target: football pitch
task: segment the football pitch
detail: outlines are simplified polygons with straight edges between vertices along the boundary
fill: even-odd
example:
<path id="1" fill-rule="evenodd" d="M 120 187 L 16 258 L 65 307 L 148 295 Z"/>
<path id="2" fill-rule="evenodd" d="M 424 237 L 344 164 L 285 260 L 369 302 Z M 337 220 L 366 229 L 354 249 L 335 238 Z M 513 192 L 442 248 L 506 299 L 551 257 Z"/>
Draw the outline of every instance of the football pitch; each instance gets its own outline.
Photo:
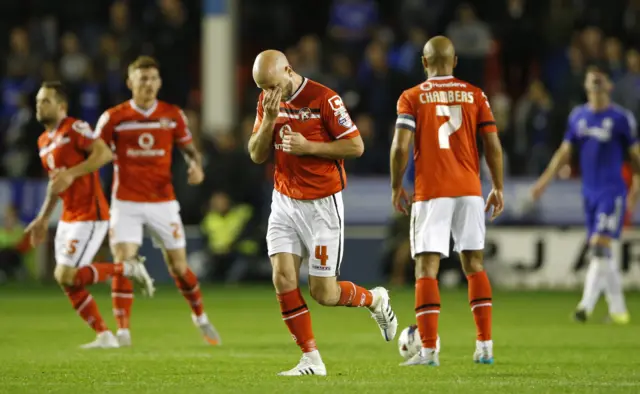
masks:
<path id="1" fill-rule="evenodd" d="M 320 307 L 304 292 L 311 310 L 316 338 L 330 376 L 278 377 L 276 372 L 294 367 L 300 355 L 280 317 L 279 305 L 270 287 L 204 287 L 205 309 L 223 337 L 223 347 L 205 346 L 191 320 L 187 304 L 172 286 L 160 287 L 154 299 L 135 298 L 132 321 L 133 348 L 81 351 L 77 346 L 93 339 L 93 334 L 76 315 L 60 290 L 55 287 L 25 287 L 12 285 L 0 287 L 0 393 L 190 393 L 297 393 L 479 393 L 640 393 L 640 325 L 616 326 L 601 323 L 605 308 L 600 306 L 590 324 L 578 325 L 568 318 L 578 299 L 578 293 L 501 292 L 494 294 L 494 336 L 496 365 L 490 366 L 472 364 L 471 357 L 474 349 L 475 331 L 465 291 L 443 291 L 440 330 L 442 341 L 441 366 L 403 368 L 395 341 L 386 343 L 366 310 Z M 414 321 L 412 288 L 391 289 L 392 302 L 400 321 L 400 330 Z M 98 285 L 91 288 L 111 329 L 115 328 L 107 286 Z M 628 302 L 632 318 L 640 319 L 640 294 L 629 293 Z"/>

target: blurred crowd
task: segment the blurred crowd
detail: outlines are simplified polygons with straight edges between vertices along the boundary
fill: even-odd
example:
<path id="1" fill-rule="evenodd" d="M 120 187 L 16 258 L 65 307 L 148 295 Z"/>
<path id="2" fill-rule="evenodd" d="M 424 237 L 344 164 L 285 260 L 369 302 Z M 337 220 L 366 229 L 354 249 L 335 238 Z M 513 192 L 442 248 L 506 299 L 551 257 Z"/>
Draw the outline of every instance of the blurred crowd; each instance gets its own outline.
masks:
<path id="1" fill-rule="evenodd" d="M 341 94 L 366 143 L 365 155 L 348 163 L 349 174 L 367 176 L 386 175 L 397 99 L 403 90 L 425 79 L 420 60 L 422 47 L 431 35 L 445 34 L 453 40 L 459 59 L 456 75 L 483 88 L 490 100 L 505 148 L 509 176 L 539 175 L 564 134 L 566 118 L 572 107 L 584 100 L 582 81 L 585 68 L 593 63 L 607 69 L 615 83 L 614 99 L 640 116 L 640 0 L 487 0 L 479 1 L 441 0 L 316 0 L 312 3 L 289 0 L 237 0 L 238 105 L 240 117 L 234 130 L 200 130 L 200 102 L 200 50 L 201 0 L 25 0 L 0 2 L 0 52 L 3 56 L 0 65 L 0 177 L 39 177 L 43 175 L 35 147 L 41 128 L 34 118 L 33 99 L 41 80 L 63 80 L 71 91 L 70 113 L 94 124 L 103 110 L 129 98 L 125 82 L 126 64 L 142 53 L 158 58 L 163 79 L 161 98 L 184 107 L 193 133 L 205 155 L 207 180 L 196 193 L 185 184 L 184 177 L 174 177 L 186 224 L 201 224 L 213 252 L 222 259 L 233 253 L 255 255 L 260 247 L 252 240 L 261 239 L 259 224 L 267 211 L 270 169 L 253 165 L 244 151 L 254 123 L 257 89 L 251 78 L 251 66 L 256 53 L 266 48 L 282 49 L 296 72 L 325 84 Z M 175 160 L 175 173 L 185 172 L 183 160 Z M 111 182 L 107 168 L 104 183 Z"/>

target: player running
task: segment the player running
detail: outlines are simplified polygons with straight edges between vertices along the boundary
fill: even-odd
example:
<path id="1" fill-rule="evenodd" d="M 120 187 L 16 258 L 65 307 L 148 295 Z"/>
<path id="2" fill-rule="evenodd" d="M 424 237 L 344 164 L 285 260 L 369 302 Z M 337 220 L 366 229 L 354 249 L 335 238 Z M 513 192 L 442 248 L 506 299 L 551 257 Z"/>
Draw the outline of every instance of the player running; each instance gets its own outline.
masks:
<path id="1" fill-rule="evenodd" d="M 132 92 L 132 99 L 105 111 L 97 122 L 96 131 L 114 151 L 114 177 L 112 194 L 110 241 L 113 253 L 118 261 L 135 257 L 143 240 L 143 226 L 147 226 L 154 235 L 154 241 L 160 244 L 168 267 L 178 287 L 192 309 L 192 319 L 210 345 L 220 344 L 220 338 L 204 311 L 198 280 L 187 264 L 186 243 L 179 204 L 173 191 L 171 165 L 174 145 L 178 145 L 189 165 L 188 182 L 193 185 L 201 184 L 204 177 L 200 155 L 194 146 L 184 113 L 176 106 L 157 100 L 157 95 L 161 85 L 158 63 L 151 57 L 141 56 L 129 65 L 127 85 Z M 122 277 L 112 281 L 112 294 L 114 313 L 119 327 L 117 336 L 121 346 L 131 346 L 129 322 L 133 300 L 131 282 Z"/>
<path id="2" fill-rule="evenodd" d="M 299 287 L 299 269 L 303 261 L 309 264 L 309 282 L 311 295 L 319 304 L 327 306 L 365 307 L 370 310 L 387 342 L 396 337 L 397 319 L 391 307 L 387 290 L 381 287 L 368 290 L 348 281 L 338 281 L 344 246 L 344 211 L 341 191 L 346 187 L 346 176 L 343 166 L 343 159 L 360 157 L 364 150 L 363 142 L 340 97 L 330 89 L 295 73 L 282 52 L 267 50 L 258 55 L 253 66 L 253 76 L 257 86 L 263 90 L 259 97 L 254 132 L 248 144 L 251 159 L 258 164 L 265 162 L 273 149 L 275 161 L 274 189 L 267 233 L 268 252 L 273 268 L 273 280 L 284 321 L 303 354 L 298 366 L 278 374 L 283 376 L 326 375 L 327 371 L 316 345 L 312 329 L 310 314 Z"/>
<path id="3" fill-rule="evenodd" d="M 611 319 L 618 324 L 626 324 L 629 320 L 629 314 L 627 310 L 622 287 L 622 279 L 616 262 L 612 257 L 612 243 L 619 239 L 624 221 L 627 187 L 623 178 L 623 163 L 627 154 L 636 173 L 640 166 L 640 146 L 637 138 L 636 121 L 631 112 L 611 102 L 610 94 L 612 85 L 607 75 L 596 67 L 591 67 L 586 74 L 584 86 L 587 93 L 588 103 L 577 107 L 569 115 L 568 126 L 564 140 L 552 158 L 547 168 L 532 188 L 532 196 L 535 201 L 540 198 L 549 184 L 564 165 L 568 163 L 574 150 L 579 151 L 587 232 L 591 251 L 590 265 L 587 271 L 582 298 L 575 312 L 576 321 L 585 321 L 592 312 L 602 291 L 605 293 Z M 631 203 L 635 204 L 635 191 L 631 197 Z"/>
<path id="4" fill-rule="evenodd" d="M 44 82 L 36 96 L 36 118 L 46 129 L 38 139 L 39 154 L 43 166 L 50 176 L 46 197 L 39 214 L 24 231 L 29 234 L 34 245 L 43 242 L 46 238 L 50 217 L 60 198 L 63 203 L 62 217 L 58 224 L 54 244 L 56 265 L 54 273 L 55 279 L 63 288 L 77 312 L 97 334 L 96 340 L 81 347 L 85 348 L 118 348 L 118 342 L 113 334 L 107 327 L 99 312 L 97 304 L 85 287 L 112 278 L 130 277 L 141 283 L 149 294 L 153 295 L 153 284 L 144 266 L 136 260 L 120 260 L 123 264 L 101 263 L 92 263 L 93 258 L 102 244 L 108 229 L 108 205 L 103 193 L 98 173 L 99 168 L 111 161 L 112 155 L 108 147 L 92 130 L 86 122 L 67 116 L 68 97 L 60 82 Z"/>
<path id="5" fill-rule="evenodd" d="M 473 358 L 476 363 L 493 364 L 493 344 L 491 335 L 492 301 L 491 285 L 483 266 L 483 253 L 485 238 L 485 212 L 493 207 L 492 220 L 503 211 L 503 175 L 502 152 L 495 121 L 483 90 L 452 76 L 457 60 L 451 40 L 441 35 L 429 40 L 424 47 L 422 60 L 428 79 L 423 83 L 403 92 L 398 101 L 396 128 L 391 150 L 391 175 L 392 201 L 396 210 L 407 214 L 411 201 L 401 184 L 408 160 L 410 144 L 414 139 L 415 189 L 411 211 L 411 232 L 410 236 L 412 255 L 416 261 L 416 290 L 415 311 L 422 342 L 422 351 L 402 365 L 439 365 L 438 326 L 440 299 L 437 277 L 441 257 L 448 257 L 450 233 L 455 241 L 454 250 L 459 253 L 469 284 L 469 299 L 477 330 L 476 349 Z M 477 130 L 481 133 L 493 184 L 485 205 L 482 196 L 479 161 L 476 140 Z"/>

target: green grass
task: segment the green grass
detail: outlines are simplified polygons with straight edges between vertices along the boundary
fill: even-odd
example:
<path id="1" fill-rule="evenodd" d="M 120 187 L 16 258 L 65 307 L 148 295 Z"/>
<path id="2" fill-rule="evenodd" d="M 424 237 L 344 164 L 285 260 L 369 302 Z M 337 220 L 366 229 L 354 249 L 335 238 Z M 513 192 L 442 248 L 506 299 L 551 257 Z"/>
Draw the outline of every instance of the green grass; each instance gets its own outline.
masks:
<path id="1" fill-rule="evenodd" d="M 475 331 L 465 292 L 443 292 L 440 331 L 442 341 L 441 366 L 437 368 L 418 367 L 400 368 L 396 342 L 385 343 L 374 322 L 364 310 L 319 307 L 307 296 L 311 309 L 317 341 L 329 373 L 327 377 L 284 378 L 275 375 L 278 371 L 293 367 L 299 359 L 299 352 L 281 320 L 275 296 L 270 288 L 204 288 L 205 305 L 211 318 L 223 336 L 224 347 L 212 348 L 205 345 L 192 325 L 186 303 L 172 287 L 161 287 L 155 299 L 136 298 L 132 323 L 134 348 L 84 351 L 76 347 L 93 339 L 93 334 L 74 313 L 60 290 L 54 287 L 26 288 L 0 286 L 0 393 L 190 393 L 243 393 L 412 393 L 417 392 L 454 393 L 597 393 L 640 392 L 640 327 L 635 323 L 622 327 L 595 322 L 578 326 L 568 318 L 578 298 L 578 294 L 558 293 L 498 293 L 494 295 L 494 332 L 496 365 L 473 365 L 471 356 L 474 349 Z M 392 300 L 402 328 L 413 322 L 413 291 L 408 289 L 392 291 Z M 108 323 L 114 328 L 106 286 L 95 286 L 94 292 Z M 640 317 L 640 295 L 630 293 L 628 303 L 633 317 Z"/>

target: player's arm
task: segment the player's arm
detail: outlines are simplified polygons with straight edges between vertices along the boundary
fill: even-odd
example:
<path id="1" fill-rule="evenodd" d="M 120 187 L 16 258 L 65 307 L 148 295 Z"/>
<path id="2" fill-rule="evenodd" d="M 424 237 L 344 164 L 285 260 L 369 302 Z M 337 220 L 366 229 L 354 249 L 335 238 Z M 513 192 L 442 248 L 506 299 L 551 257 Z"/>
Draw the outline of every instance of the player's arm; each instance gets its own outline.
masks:
<path id="1" fill-rule="evenodd" d="M 275 88 L 264 93 L 262 99 L 259 98 L 256 113 L 256 120 L 254 126 L 254 131 L 249 141 L 248 148 L 250 155 L 252 161 L 257 164 L 262 164 L 268 159 L 272 148 L 274 130 L 279 111 L 280 102 L 282 93 L 280 88 Z"/>
<path id="2" fill-rule="evenodd" d="M 34 220 L 25 228 L 24 233 L 30 235 L 31 244 L 34 246 L 42 242 L 46 239 L 48 223 L 51 216 L 60 198 L 57 192 L 56 194 L 52 187 L 53 183 L 51 178 L 48 183 L 45 199 L 38 214 Z M 51 177 L 54 173 L 49 173 Z"/>
<path id="3" fill-rule="evenodd" d="M 52 179 L 51 188 L 52 192 L 58 194 L 66 190 L 73 182 L 77 178 L 91 173 L 99 169 L 113 159 L 113 154 L 103 139 L 101 139 L 97 133 L 92 130 L 88 123 L 81 121 L 75 121 L 71 127 L 72 129 L 70 135 L 77 148 L 87 153 L 88 155 L 87 159 L 72 167 L 55 173 Z"/>
<path id="4" fill-rule="evenodd" d="M 407 167 L 410 153 L 410 149 L 414 134 L 414 130 L 410 130 L 407 125 L 396 123 L 396 126 L 394 136 L 391 147 L 390 156 L 391 188 L 396 189 L 402 187 L 404 175 Z M 398 121 L 401 121 L 400 116 Z"/>
<path id="5" fill-rule="evenodd" d="M 180 150 L 187 164 L 187 182 L 191 185 L 197 185 L 203 182 L 204 178 L 204 173 L 201 154 L 196 147 L 193 141 L 193 137 L 189 129 L 188 120 L 185 114 L 180 108 L 176 107 L 178 114 L 174 131 L 174 141 Z"/>
<path id="6" fill-rule="evenodd" d="M 572 155 L 572 143 L 566 139 L 555 152 L 546 168 L 537 181 L 534 187 L 534 198 L 539 198 L 546 188 L 557 175 L 560 170 L 569 163 Z"/>
<path id="7" fill-rule="evenodd" d="M 311 155 L 332 160 L 337 160 L 355 158 L 360 157 L 364 152 L 364 143 L 356 126 L 351 119 L 349 114 L 341 99 L 338 95 L 334 95 L 320 103 L 320 109 L 323 123 L 325 128 L 334 140 L 329 142 L 324 142 L 308 141 L 301 134 L 293 132 L 289 133 L 283 137 L 283 150 L 289 153 L 299 155 Z"/>
<path id="8" fill-rule="evenodd" d="M 195 166 L 202 167 L 202 155 L 195 146 L 193 142 L 187 144 L 180 147 L 180 150 L 188 166 Z"/>

